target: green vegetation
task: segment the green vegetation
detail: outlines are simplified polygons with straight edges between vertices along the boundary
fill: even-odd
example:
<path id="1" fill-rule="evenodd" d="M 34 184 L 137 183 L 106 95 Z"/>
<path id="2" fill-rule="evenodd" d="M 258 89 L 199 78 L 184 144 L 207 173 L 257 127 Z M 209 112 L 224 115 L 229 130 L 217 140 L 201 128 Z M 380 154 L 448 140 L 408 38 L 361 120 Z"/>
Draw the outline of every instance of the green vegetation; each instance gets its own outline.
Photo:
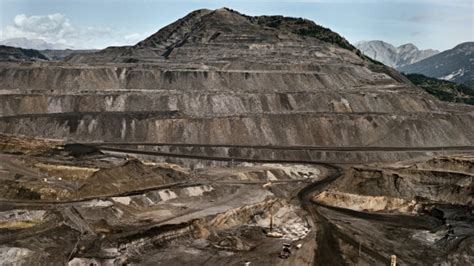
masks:
<path id="1" fill-rule="evenodd" d="M 474 105 L 474 89 L 462 84 L 459 84 L 451 82 L 428 77 L 420 74 L 404 74 L 412 83 L 423 89 L 441 100 L 445 101 L 463 103 L 467 104 Z"/>
<path id="2" fill-rule="evenodd" d="M 290 32 L 298 35 L 312 37 L 324 42 L 330 43 L 354 52 L 363 59 L 376 64 L 382 64 L 364 55 L 344 38 L 338 34 L 325 27 L 321 26 L 310 20 L 301 18 L 278 16 L 256 16 L 254 17 L 245 15 L 238 13 L 243 16 L 244 16 L 252 22 L 264 26 L 278 29 L 284 31 Z M 232 12 L 239 13 L 231 9 L 226 9 Z"/>
<path id="3" fill-rule="evenodd" d="M 34 60 L 45 60 L 45 61 L 49 60 L 47 57 L 40 52 L 36 50 L 30 49 L 24 49 L 15 47 L 0 45 L 0 60 L 4 60 L 8 61 L 13 60 L 13 61 L 18 60 L 27 60 L 25 61 Z"/>
<path id="4" fill-rule="evenodd" d="M 253 23 L 286 31 L 303 36 L 313 37 L 321 41 L 333 44 L 345 49 L 355 52 L 361 58 L 376 64 L 382 64 L 364 55 L 344 38 L 343 37 L 327 28 L 321 26 L 310 20 L 301 18 L 278 16 L 258 16 L 256 17 L 248 17 Z"/>
<path id="5" fill-rule="evenodd" d="M 255 23 L 265 26 L 275 28 L 282 30 L 291 32 L 300 35 L 313 37 L 325 42 L 335 44 L 342 48 L 350 50 L 357 50 L 349 42 L 338 34 L 334 32 L 327 28 L 318 25 L 312 21 L 306 19 L 300 18 L 287 17 L 279 16 L 259 16 L 257 17 L 251 17 L 250 20 Z"/>
<path id="6" fill-rule="evenodd" d="M 48 60 L 48 58 L 40 52 L 36 50 L 32 49 L 22 49 L 22 52 L 28 57 L 32 58 L 36 58 L 44 60 Z"/>

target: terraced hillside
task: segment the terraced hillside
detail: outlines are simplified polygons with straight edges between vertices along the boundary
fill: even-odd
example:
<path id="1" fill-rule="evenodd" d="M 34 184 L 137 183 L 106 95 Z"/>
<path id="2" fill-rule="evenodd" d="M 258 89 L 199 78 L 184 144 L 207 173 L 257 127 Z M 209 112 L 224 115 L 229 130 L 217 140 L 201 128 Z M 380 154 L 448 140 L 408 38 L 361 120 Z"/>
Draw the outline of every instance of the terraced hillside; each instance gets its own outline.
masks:
<path id="1" fill-rule="evenodd" d="M 474 261 L 473 244 L 474 234 L 472 205 L 474 157 L 469 155 L 430 157 L 414 161 L 346 167 L 309 161 L 304 162 L 270 160 L 265 163 L 250 160 L 233 163 L 231 167 L 202 167 L 203 163 L 220 158 L 199 158 L 194 163 L 199 169 L 159 161 L 159 155 L 150 155 L 149 160 L 140 159 L 131 154 L 120 155 L 105 149 L 53 140 L 22 138 L 0 135 L 0 263 L 8 265 L 99 265 L 148 264 L 159 265 L 228 264 L 295 265 L 388 264 L 391 256 L 396 255 L 399 264 L 435 265 L 442 264 L 471 265 Z M 283 243 L 289 243 L 291 250 L 290 258 L 281 257 Z M 160 155 L 169 160 L 173 155 Z"/>
<path id="2" fill-rule="evenodd" d="M 391 257 L 396 256 L 400 265 L 473 265 L 473 237 L 474 106 L 443 102 L 417 87 L 396 71 L 365 58 L 339 35 L 306 20 L 278 17 L 249 17 L 228 9 L 195 11 L 134 46 L 108 48 L 96 53 L 70 56 L 66 62 L 0 63 L 0 264 L 31 265 L 249 265 L 388 265 Z"/>
<path id="3" fill-rule="evenodd" d="M 1 63 L 0 132 L 55 138 L 84 142 L 161 143 L 178 143 L 208 145 L 291 146 L 372 147 L 376 146 L 403 147 L 470 146 L 474 139 L 473 107 L 443 103 L 414 86 L 400 74 L 389 68 L 373 63 L 347 47 L 341 47 L 342 38 L 333 38 L 336 33 L 325 31 L 332 38 L 323 38 L 319 35 L 301 34 L 291 28 L 295 21 L 280 28 L 227 9 L 212 10 L 198 10 L 164 28 L 135 46 L 110 48 L 93 54 L 75 55 L 66 63 Z M 400 159 L 401 155 L 380 153 L 380 158 Z M 309 158 L 301 154 L 300 159 Z"/>

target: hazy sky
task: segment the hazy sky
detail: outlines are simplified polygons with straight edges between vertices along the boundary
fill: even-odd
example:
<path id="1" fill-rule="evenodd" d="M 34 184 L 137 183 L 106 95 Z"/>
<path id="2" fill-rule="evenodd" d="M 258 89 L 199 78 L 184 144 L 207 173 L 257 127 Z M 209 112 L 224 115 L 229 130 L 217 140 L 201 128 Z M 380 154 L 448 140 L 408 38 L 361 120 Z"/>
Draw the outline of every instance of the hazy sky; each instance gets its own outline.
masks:
<path id="1" fill-rule="evenodd" d="M 473 0 L 324 0 L 287 0 L 283 1 L 257 0 L 214 1 L 166 0 L 0 0 L 0 40 L 18 37 L 36 38 L 55 43 L 61 43 L 77 48 L 103 48 L 107 46 L 133 44 L 179 18 L 196 9 L 203 8 L 213 9 L 225 6 L 249 15 L 283 15 L 308 18 L 339 33 L 353 43 L 363 40 L 382 40 L 398 45 L 411 42 L 423 49 L 430 48 L 442 50 L 449 49 L 462 42 L 474 40 L 474 17 Z"/>

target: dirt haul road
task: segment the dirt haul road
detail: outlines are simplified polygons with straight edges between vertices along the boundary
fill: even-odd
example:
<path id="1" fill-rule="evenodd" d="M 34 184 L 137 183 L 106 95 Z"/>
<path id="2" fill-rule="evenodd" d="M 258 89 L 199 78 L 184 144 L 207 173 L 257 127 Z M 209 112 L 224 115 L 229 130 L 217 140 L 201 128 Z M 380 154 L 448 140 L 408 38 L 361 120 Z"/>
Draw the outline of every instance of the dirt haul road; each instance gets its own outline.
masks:
<path id="1" fill-rule="evenodd" d="M 190 158 L 204 160 L 231 161 L 262 163 L 299 163 L 320 165 L 328 169 L 326 177 L 307 186 L 299 192 L 298 196 L 304 209 L 309 213 L 317 230 L 316 237 L 317 248 L 313 260 L 316 265 L 334 265 L 347 263 L 347 249 L 356 250 L 357 255 L 352 254 L 353 259 L 371 264 L 389 264 L 391 254 L 397 254 L 399 263 L 416 263 L 417 261 L 434 262 L 441 256 L 449 254 L 453 248 L 446 248 L 446 253 L 434 245 L 431 251 L 419 252 L 423 255 L 406 254 L 406 252 L 398 252 L 391 243 L 383 247 L 374 246 L 369 239 L 376 236 L 366 236 L 369 240 L 363 241 L 360 235 L 356 237 L 346 230 L 338 225 L 342 220 L 349 224 L 353 220 L 360 222 L 402 231 L 402 233 L 393 233 L 394 237 L 407 237 L 404 231 L 433 232 L 446 225 L 446 221 L 429 215 L 392 214 L 350 210 L 327 205 L 313 201 L 314 196 L 318 194 L 344 174 L 345 170 L 341 165 L 348 167 L 349 163 L 341 164 L 337 162 L 330 162 L 295 160 L 268 160 L 244 158 L 237 158 L 156 152 L 106 147 L 99 145 L 100 149 L 104 152 L 110 151 L 137 154 L 145 154 L 155 156 L 165 156 Z M 377 147 L 373 149 L 369 147 L 343 148 L 348 152 L 360 150 L 367 151 L 380 151 L 385 149 L 391 151 L 403 151 L 410 150 L 431 151 L 454 150 L 472 151 L 473 147 L 413 147 L 409 148 L 385 147 Z M 466 233 L 446 235 L 447 238 L 460 238 L 454 242 L 459 243 L 466 238 Z M 469 231 L 474 229 L 468 220 L 463 222 L 462 227 Z M 401 240 L 400 248 L 405 248 Z M 333 221 L 334 217 L 343 217 Z M 453 245 L 448 240 L 446 245 Z M 298 147 L 289 147 L 293 150 Z"/>

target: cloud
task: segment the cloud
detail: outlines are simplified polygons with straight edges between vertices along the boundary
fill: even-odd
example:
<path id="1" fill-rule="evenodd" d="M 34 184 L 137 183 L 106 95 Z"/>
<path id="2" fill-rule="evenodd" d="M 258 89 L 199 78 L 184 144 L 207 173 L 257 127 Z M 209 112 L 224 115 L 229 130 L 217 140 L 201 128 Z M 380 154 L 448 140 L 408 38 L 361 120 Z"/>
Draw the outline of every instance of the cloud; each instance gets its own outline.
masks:
<path id="1" fill-rule="evenodd" d="M 16 15 L 13 20 L 13 24 L 6 26 L 1 36 L 5 39 L 12 38 L 18 38 L 23 37 L 33 39 L 40 39 L 51 42 L 60 42 L 69 37 L 74 36 L 75 31 L 68 19 L 62 14 L 57 13 L 43 16 L 28 16 L 24 14 Z"/>
<path id="2" fill-rule="evenodd" d="M 144 39 L 151 34 L 149 33 L 131 33 L 133 34 L 129 34 L 125 35 L 123 40 L 122 41 L 122 42 L 131 44 L 135 44 Z"/>
<path id="3" fill-rule="evenodd" d="M 441 24 L 444 25 L 458 25 L 456 24 L 463 25 L 461 24 L 467 25 L 471 24 L 473 19 L 473 15 L 468 15 L 445 11 L 432 11 L 428 12 L 419 12 L 411 16 L 402 19 L 408 22 L 420 24 L 437 25 Z"/>
<path id="4" fill-rule="evenodd" d="M 49 43 L 65 45 L 69 47 L 80 48 L 104 48 L 110 45 L 125 45 L 134 44 L 147 36 L 142 33 L 127 33 L 107 27 L 75 27 L 66 16 L 59 13 L 45 15 L 34 15 L 30 16 L 23 14 L 19 14 L 14 17 L 12 22 L 1 30 L 0 28 L 0 40 L 4 40 L 18 38 L 26 38 L 32 40 L 42 40 Z"/>
<path id="5" fill-rule="evenodd" d="M 141 34 L 137 33 L 132 33 L 134 34 L 129 34 L 124 36 L 125 39 L 128 40 L 134 40 L 141 37 Z"/>

